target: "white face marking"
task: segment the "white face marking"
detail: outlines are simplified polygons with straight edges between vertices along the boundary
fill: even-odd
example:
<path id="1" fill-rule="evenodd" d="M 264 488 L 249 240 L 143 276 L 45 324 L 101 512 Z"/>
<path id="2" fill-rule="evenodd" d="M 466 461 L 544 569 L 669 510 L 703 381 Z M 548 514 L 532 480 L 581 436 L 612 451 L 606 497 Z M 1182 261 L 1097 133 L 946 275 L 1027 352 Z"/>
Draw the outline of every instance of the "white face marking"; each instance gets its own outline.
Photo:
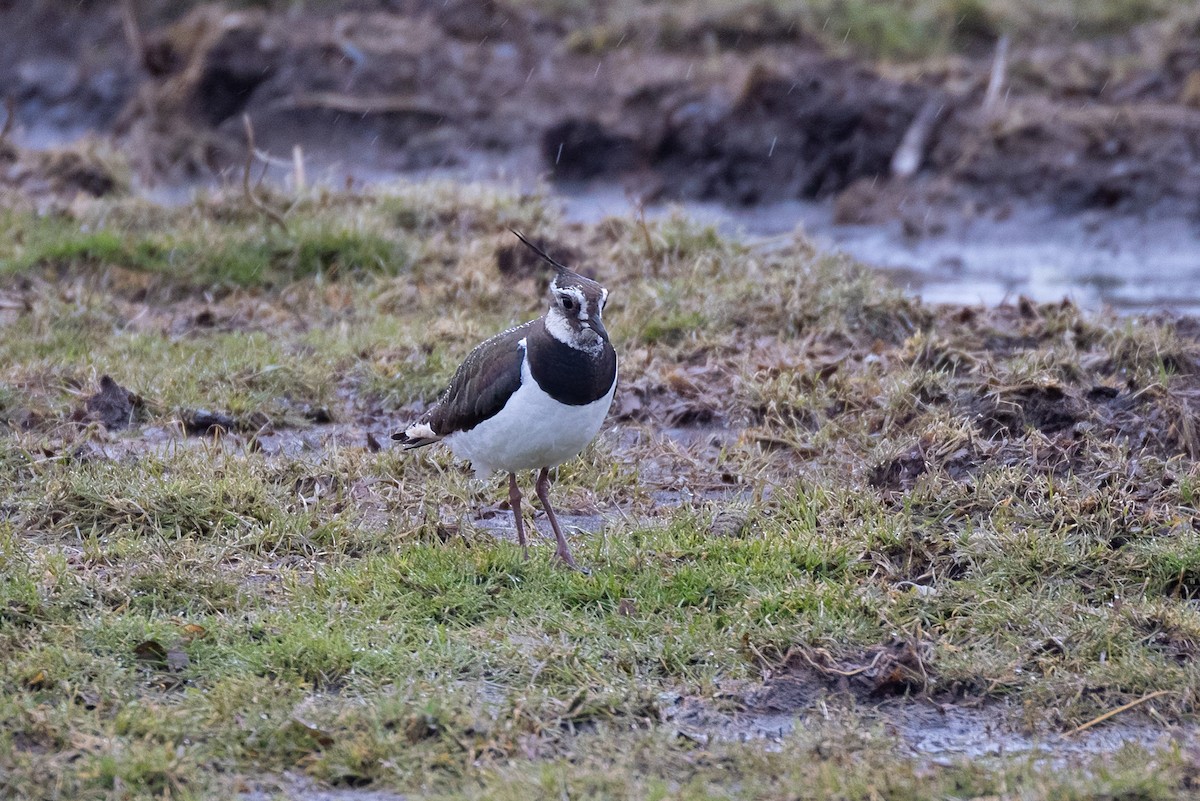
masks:
<path id="1" fill-rule="evenodd" d="M 604 340 L 600 333 L 603 308 L 608 296 L 608 289 L 578 276 L 583 285 L 566 280 L 561 273 L 555 276 L 550 283 L 552 303 L 545 317 L 547 329 L 555 339 L 576 349 L 594 355 L 601 353 L 604 348 Z"/>
<path id="2" fill-rule="evenodd" d="M 559 287 L 555 283 L 555 292 L 558 303 L 566 312 L 576 314 L 580 320 L 588 320 L 584 294 L 579 287 Z"/>
<path id="3" fill-rule="evenodd" d="M 575 332 L 570 325 L 561 309 L 554 307 L 548 312 L 545 318 L 546 329 L 556 340 L 573 348 L 596 356 L 603 351 L 604 341 L 590 329 L 584 329 L 590 336 L 585 340 L 582 332 Z"/>
<path id="4" fill-rule="evenodd" d="M 553 307 L 547 314 L 545 319 L 546 329 L 556 340 L 574 347 L 572 340 L 573 333 L 561 310 Z"/>

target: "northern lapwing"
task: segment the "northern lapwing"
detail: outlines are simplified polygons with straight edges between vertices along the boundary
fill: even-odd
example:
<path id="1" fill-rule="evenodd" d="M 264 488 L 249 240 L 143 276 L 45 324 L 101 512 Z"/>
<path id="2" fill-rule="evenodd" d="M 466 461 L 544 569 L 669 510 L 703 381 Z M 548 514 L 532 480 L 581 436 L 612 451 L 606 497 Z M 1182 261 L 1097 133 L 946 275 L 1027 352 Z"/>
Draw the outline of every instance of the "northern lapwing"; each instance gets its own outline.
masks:
<path id="1" fill-rule="evenodd" d="M 470 461 L 479 479 L 501 470 L 509 473 L 509 498 L 519 543 L 527 557 L 528 553 L 516 472 L 539 469 L 535 487 L 557 541 L 556 557 L 572 567 L 576 566 L 549 499 L 549 470 L 578 455 L 598 432 L 611 406 L 617 383 L 617 358 L 601 318 L 609 291 L 596 282 L 575 273 L 546 254 L 517 231 L 511 231 L 556 271 L 549 287 L 549 308 L 543 316 L 495 335 L 477 346 L 458 368 L 439 400 L 415 422 L 392 436 L 409 450 L 444 440 L 456 456 Z"/>

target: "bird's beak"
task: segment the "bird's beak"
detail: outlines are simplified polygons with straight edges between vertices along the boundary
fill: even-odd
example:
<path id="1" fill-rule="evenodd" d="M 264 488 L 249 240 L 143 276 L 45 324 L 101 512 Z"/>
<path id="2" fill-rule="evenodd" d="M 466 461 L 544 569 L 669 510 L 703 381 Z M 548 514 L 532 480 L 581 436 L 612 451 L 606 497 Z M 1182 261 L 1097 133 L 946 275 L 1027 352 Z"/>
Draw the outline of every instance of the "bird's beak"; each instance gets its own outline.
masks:
<path id="1" fill-rule="evenodd" d="M 602 339 L 607 340 L 608 338 L 608 333 L 602 322 L 599 318 L 595 318 L 588 321 L 588 323 Z"/>

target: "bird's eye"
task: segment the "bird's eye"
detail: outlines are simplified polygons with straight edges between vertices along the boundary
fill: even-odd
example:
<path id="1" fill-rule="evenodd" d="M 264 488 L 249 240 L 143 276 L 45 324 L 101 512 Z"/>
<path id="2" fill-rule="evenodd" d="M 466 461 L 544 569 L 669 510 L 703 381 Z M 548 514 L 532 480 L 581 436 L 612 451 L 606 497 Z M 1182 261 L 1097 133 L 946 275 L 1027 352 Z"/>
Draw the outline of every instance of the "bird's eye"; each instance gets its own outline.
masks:
<path id="1" fill-rule="evenodd" d="M 560 301 L 564 309 L 568 311 L 574 311 L 577 307 L 575 300 L 569 296 L 560 296 Z"/>

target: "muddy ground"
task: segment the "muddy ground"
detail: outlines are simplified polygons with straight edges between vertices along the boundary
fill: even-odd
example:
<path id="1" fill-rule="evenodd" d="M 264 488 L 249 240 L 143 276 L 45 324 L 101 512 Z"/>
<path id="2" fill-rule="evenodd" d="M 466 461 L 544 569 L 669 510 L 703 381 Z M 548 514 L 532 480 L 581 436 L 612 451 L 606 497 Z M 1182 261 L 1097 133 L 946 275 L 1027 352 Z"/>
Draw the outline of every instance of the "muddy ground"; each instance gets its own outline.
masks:
<path id="1" fill-rule="evenodd" d="M 91 131 L 112 138 L 143 180 L 162 183 L 240 167 L 246 150 L 242 115 L 250 116 L 258 146 L 287 166 L 298 144 L 310 165 L 339 164 L 362 173 L 455 169 L 529 175 L 545 170 L 555 181 L 621 180 L 640 198 L 716 199 L 743 204 L 790 198 L 835 198 L 840 221 L 865 223 L 913 214 L 913 233 L 938 225 L 927 209 L 967 215 L 1026 199 L 1071 212 L 1087 209 L 1197 213 L 1200 182 L 1200 9 L 1181 3 L 1172 14 L 1098 36 L 1012 40 L 988 101 L 1001 25 L 977 15 L 955 32 L 968 43 L 951 52 L 898 64 L 877 63 L 839 51 L 805 16 L 766 4 L 676 15 L 552 14 L 530 4 L 415 1 L 353 3 L 340 9 L 232 10 L 201 4 L 189 10 L 158 2 L 68 4 L 45 0 L 0 9 L 0 22 L 13 34 L 0 57 L 0 82 L 16 102 L 16 120 L 34 141 Z M 93 181 L 79 188 L 90 193 L 111 188 Z"/>
<path id="2" fill-rule="evenodd" d="M 1149 798 L 1186 797 L 1196 781 L 1200 567 L 1196 535 L 1200 330 L 1190 318 L 1092 318 L 1068 303 L 934 308 L 883 287 L 860 266 L 820 254 L 801 238 L 765 254 L 684 220 L 558 224 L 542 200 L 420 185 L 401 195 L 375 192 L 256 198 L 283 213 L 284 228 L 238 191 L 167 209 L 133 198 L 97 200 L 50 215 L 13 211 L 0 244 L 0 498 L 0 644 L 15 657 L 0 663 L 0 765 L 17 798 L 160 797 L 169 785 L 185 796 L 351 798 L 350 791 L 423 798 L 622 797 L 697 781 L 744 799 L 835 797 L 847 781 L 863 787 L 846 798 L 979 796 L 1111 798 L 1124 785 Z M 402 453 L 386 436 L 420 413 L 475 341 L 541 309 L 541 281 L 511 246 L 515 225 L 614 289 L 607 320 L 620 346 L 622 379 L 609 425 L 588 453 L 559 470 L 554 497 L 586 574 L 552 566 L 543 535 L 522 560 L 501 485 L 476 482 L 442 450 Z M 546 532 L 545 515 L 530 508 L 532 529 Z M 256 269 L 229 273 L 236 253 Z M 553 792 L 529 787 L 549 774 Z"/>
<path id="3" fill-rule="evenodd" d="M 1120 320 L 1020 298 L 997 308 L 925 306 L 796 237 L 774 245 L 736 243 L 681 218 L 566 224 L 537 196 L 498 197 L 428 184 L 384 192 L 222 191 L 170 208 L 119 195 L 130 185 L 242 170 L 246 113 L 261 149 L 286 162 L 297 142 L 311 165 L 353 157 L 364 170 L 533 166 L 565 182 L 618 177 L 648 197 L 832 197 L 848 221 L 898 213 L 906 192 L 961 212 L 1037 197 L 1071 209 L 1195 212 L 1191 40 L 1182 16 L 1097 43 L 1012 45 L 1007 101 L 981 111 L 993 46 L 989 35 L 938 71 L 847 60 L 810 32 L 768 12 L 698 19 L 680 28 L 572 27 L 523 7 L 412 3 L 328 13 L 197 10 L 175 21 L 142 3 L 133 27 L 106 3 L 3 10 L 18 127 L 0 136 L 3 175 L 27 197 L 56 197 L 55 215 L 10 209 L 0 241 L 0 647 L 14 656 L 0 664 L 0 768 L 18 796 L 347 797 L 589 797 L 631 792 L 688 799 L 737 777 L 739 797 L 1184 797 L 1196 789 L 1200 557 L 1195 530 L 1200 448 L 1200 324 L 1167 315 Z M 591 451 L 559 472 L 555 495 L 588 575 L 551 567 L 541 537 L 530 562 L 517 555 L 503 492 L 475 485 L 444 453 L 400 454 L 386 436 L 423 409 L 473 342 L 542 308 L 539 281 L 507 232 L 517 226 L 612 287 L 623 374 L 609 426 Z M 894 153 L 925 108 L 932 123 L 915 180 L 889 179 Z M 20 143 L 85 127 L 112 141 L 41 153 Z"/>

